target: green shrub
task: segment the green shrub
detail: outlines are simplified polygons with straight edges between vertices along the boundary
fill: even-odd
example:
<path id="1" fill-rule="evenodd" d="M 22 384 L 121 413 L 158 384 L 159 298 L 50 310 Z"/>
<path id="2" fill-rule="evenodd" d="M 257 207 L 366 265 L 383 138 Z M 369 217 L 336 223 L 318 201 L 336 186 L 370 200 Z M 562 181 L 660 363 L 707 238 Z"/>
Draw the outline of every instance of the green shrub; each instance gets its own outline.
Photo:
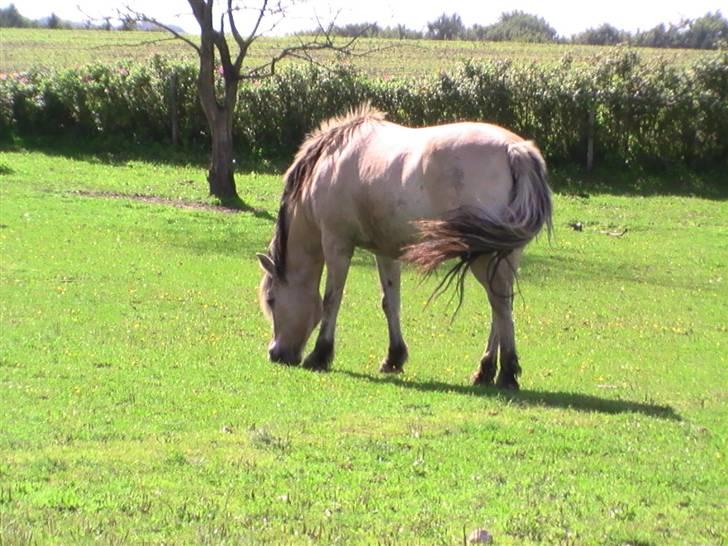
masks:
<path id="1" fill-rule="evenodd" d="M 686 69 L 658 60 L 647 63 L 633 50 L 618 47 L 587 65 L 575 65 L 568 56 L 556 65 L 518 65 L 509 61 L 467 62 L 452 72 L 405 80 L 368 78 L 348 67 L 291 66 L 269 79 L 242 84 L 235 119 L 234 135 L 239 154 L 266 156 L 290 155 L 308 132 L 323 120 L 368 100 L 389 113 L 390 120 L 409 125 L 420 126 L 463 120 L 481 120 L 499 124 L 537 142 L 551 162 L 585 162 L 588 141 L 593 141 L 596 160 L 629 163 L 709 163 L 728 157 L 728 52 L 718 52 Z M 208 128 L 196 95 L 196 64 L 178 63 L 156 57 L 147 64 L 92 65 L 70 70 L 3 75 L 0 79 L 0 128 L 6 135 L 73 134 L 93 138 L 108 136 L 137 142 L 168 141 L 171 137 L 171 102 L 175 102 L 180 140 L 187 146 L 206 147 Z"/>

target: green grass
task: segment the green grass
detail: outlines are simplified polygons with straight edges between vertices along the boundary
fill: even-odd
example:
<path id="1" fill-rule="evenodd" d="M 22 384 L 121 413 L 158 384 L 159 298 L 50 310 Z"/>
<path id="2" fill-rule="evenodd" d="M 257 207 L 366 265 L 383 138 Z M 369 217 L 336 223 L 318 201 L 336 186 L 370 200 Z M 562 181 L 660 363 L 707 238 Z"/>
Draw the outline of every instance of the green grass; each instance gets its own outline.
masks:
<path id="1" fill-rule="evenodd" d="M 355 52 L 367 54 L 341 58 L 332 52 L 319 53 L 316 57 L 320 62 L 350 62 L 368 74 L 378 76 L 407 76 L 428 74 L 459 65 L 464 61 L 492 59 L 522 62 L 553 63 L 568 55 L 578 63 L 585 63 L 612 49 L 607 47 L 561 44 L 538 44 L 453 41 L 364 39 L 357 42 Z M 152 32 L 119 32 L 30 29 L 4 29 L 0 36 L 0 73 L 19 72 L 35 67 L 71 67 L 98 61 L 107 63 L 122 60 L 141 60 L 150 58 L 155 54 L 178 59 L 195 59 L 195 50 L 180 41 L 167 39 L 168 34 Z M 253 66 L 267 61 L 283 48 L 296 42 L 296 38 L 260 38 L 251 49 L 247 65 Z M 673 63 L 687 65 L 712 52 L 695 50 L 638 48 L 639 52 L 647 58 L 663 58 Z"/>
<path id="2" fill-rule="evenodd" d="M 278 175 L 242 172 L 237 179 L 245 201 L 266 214 L 230 213 L 103 197 L 103 192 L 156 195 L 179 201 L 208 204 L 201 166 L 160 164 L 114 156 L 68 155 L 16 150 L 0 154 L 0 544 L 124 544 L 148 542 L 172 544 L 459 544 L 472 529 L 487 528 L 499 544 L 726 544 L 728 359 L 726 355 L 728 212 L 727 201 L 695 197 L 557 194 L 556 237 L 551 245 L 543 238 L 529 248 L 522 270 L 516 316 L 523 374 L 521 394 L 508 394 L 467 384 L 484 344 L 489 314 L 482 291 L 469 279 L 464 306 L 453 325 L 445 299 L 423 307 L 435 281 L 421 284 L 412 270 L 404 274 L 404 328 L 412 356 L 403 377 L 382 377 L 376 370 L 386 350 L 386 325 L 380 310 L 375 265 L 367 253 L 356 254 L 340 316 L 337 356 L 332 373 L 319 374 L 267 363 L 268 326 L 256 306 L 258 267 L 253 254 L 267 245 L 281 185 Z M 567 225 L 578 220 L 585 228 L 579 233 Z"/>

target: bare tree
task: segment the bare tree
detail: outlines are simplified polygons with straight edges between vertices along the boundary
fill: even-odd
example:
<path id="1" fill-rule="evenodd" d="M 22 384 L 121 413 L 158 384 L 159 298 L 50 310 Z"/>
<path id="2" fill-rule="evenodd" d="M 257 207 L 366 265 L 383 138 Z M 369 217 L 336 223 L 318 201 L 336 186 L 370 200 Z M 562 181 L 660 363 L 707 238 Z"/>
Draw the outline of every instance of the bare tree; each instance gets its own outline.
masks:
<path id="1" fill-rule="evenodd" d="M 274 74 L 278 63 L 285 58 L 299 58 L 313 62 L 312 55 L 314 51 L 327 49 L 350 54 L 356 36 L 345 43 L 336 44 L 331 33 L 332 24 L 327 30 L 320 24 L 318 33 L 308 37 L 297 37 L 294 44 L 284 48 L 259 65 L 245 66 L 245 61 L 252 44 L 261 34 L 274 28 L 285 16 L 290 4 L 285 4 L 285 0 L 257 0 L 257 6 L 242 5 L 232 0 L 225 0 L 216 26 L 213 0 L 188 0 L 200 29 L 200 41 L 197 43 L 170 26 L 144 14 L 127 9 L 137 20 L 154 24 L 195 49 L 199 58 L 198 94 L 210 131 L 212 146 L 208 176 L 210 194 L 228 203 L 240 203 L 234 179 L 233 142 L 233 122 L 240 81 L 269 77 Z M 251 17 L 252 24 L 245 34 L 240 32 L 235 15 L 244 12 Z M 220 86 L 215 83 L 218 77 L 223 76 Z"/>

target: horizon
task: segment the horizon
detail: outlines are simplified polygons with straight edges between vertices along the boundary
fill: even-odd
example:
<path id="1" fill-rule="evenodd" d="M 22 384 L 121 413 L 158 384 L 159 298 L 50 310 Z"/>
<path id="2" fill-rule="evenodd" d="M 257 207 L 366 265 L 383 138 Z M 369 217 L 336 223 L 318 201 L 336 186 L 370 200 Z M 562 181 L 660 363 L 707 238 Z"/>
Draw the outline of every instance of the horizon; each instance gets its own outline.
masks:
<path id="1" fill-rule="evenodd" d="M 567 38 L 591 28 L 595 28 L 607 23 L 621 30 L 632 32 L 648 30 L 660 24 L 678 24 L 681 20 L 699 18 L 709 13 L 722 12 L 711 0 L 695 0 L 688 5 L 678 0 L 666 0 L 659 6 L 653 7 L 623 0 L 616 0 L 606 5 L 591 6 L 586 11 L 576 2 L 569 0 L 557 0 L 544 4 L 538 0 L 492 1 L 487 5 L 455 0 L 443 11 L 442 3 L 434 0 L 416 0 L 397 1 L 391 0 L 370 0 L 364 9 L 361 5 L 353 6 L 343 0 L 312 0 L 295 3 L 280 20 L 265 19 L 273 26 L 262 30 L 264 35 L 279 35 L 314 29 L 320 24 L 327 25 L 332 22 L 341 25 L 364 23 L 375 23 L 382 27 L 404 25 L 412 30 L 425 31 L 428 23 L 444 14 L 458 14 L 467 28 L 475 24 L 488 25 L 497 22 L 503 13 L 522 11 L 542 18 L 555 29 L 560 38 Z M 90 19 L 96 21 L 115 14 L 126 5 L 157 18 L 163 23 L 181 27 L 185 32 L 196 33 L 198 29 L 188 4 L 183 0 L 158 0 L 148 11 L 143 0 L 79 0 L 73 3 L 54 0 L 16 0 L 12 1 L 0 1 L 0 9 L 13 4 L 24 17 L 35 20 L 46 18 L 54 13 L 63 20 L 82 23 Z M 239 26 L 244 27 L 247 21 L 244 17 L 239 17 Z"/>

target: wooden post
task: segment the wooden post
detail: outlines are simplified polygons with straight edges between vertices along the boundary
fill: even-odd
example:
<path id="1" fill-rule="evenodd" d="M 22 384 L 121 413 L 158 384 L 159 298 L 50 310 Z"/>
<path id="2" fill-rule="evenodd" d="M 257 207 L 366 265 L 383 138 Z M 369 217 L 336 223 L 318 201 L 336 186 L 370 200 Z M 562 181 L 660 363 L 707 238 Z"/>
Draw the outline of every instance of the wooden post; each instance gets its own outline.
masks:
<path id="1" fill-rule="evenodd" d="M 591 108 L 588 114 L 587 143 L 587 147 L 586 168 L 588 172 L 591 172 L 593 168 L 594 156 L 594 143 L 595 121 L 595 109 Z"/>
<path id="2" fill-rule="evenodd" d="M 178 146 L 180 138 L 179 133 L 178 106 L 177 102 L 178 96 L 178 75 L 176 71 L 173 71 L 170 78 L 169 101 L 169 107 L 171 126 L 171 137 L 173 146 Z"/>

